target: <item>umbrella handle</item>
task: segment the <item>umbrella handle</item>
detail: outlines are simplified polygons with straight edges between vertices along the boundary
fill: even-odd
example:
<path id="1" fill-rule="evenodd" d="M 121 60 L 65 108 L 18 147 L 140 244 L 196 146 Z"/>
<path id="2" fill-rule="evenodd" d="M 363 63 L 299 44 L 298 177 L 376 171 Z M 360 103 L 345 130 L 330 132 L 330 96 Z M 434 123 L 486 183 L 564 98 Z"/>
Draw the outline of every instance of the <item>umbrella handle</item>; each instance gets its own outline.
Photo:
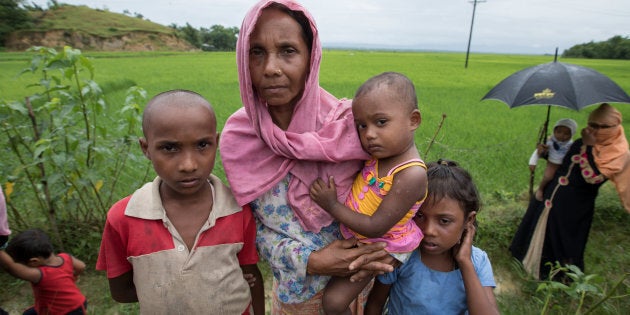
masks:
<path id="1" fill-rule="evenodd" d="M 542 144 L 546 143 L 547 134 L 546 129 L 547 129 L 547 125 L 546 123 L 542 125 L 541 126 L 539 130 L 537 141 L 537 144 Z"/>
<path id="2" fill-rule="evenodd" d="M 545 144 L 548 136 L 548 129 L 550 114 L 551 105 L 548 105 L 547 111 L 546 120 L 543 125 L 539 134 L 539 137 L 538 144 Z"/>

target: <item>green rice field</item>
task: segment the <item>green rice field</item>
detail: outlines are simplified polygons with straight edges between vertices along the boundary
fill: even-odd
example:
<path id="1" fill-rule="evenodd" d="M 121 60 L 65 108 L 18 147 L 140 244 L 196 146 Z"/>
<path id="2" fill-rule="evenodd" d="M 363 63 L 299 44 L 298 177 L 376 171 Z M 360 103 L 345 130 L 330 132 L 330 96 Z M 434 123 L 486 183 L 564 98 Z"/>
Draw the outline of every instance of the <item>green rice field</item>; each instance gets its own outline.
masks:
<path id="1" fill-rule="evenodd" d="M 465 69 L 465 53 L 325 50 L 321 64 L 320 85 L 338 98 L 352 98 L 356 89 L 369 77 L 385 71 L 396 71 L 407 75 L 415 84 L 423 120 L 416 134 L 416 142 L 424 161 L 432 161 L 442 158 L 454 160 L 470 171 L 482 192 L 484 207 L 479 215 L 480 227 L 477 237 L 477 245 L 488 252 L 492 261 L 498 285 L 496 293 L 503 314 L 539 314 L 543 297 L 535 292 L 536 284 L 522 278 L 513 265 L 507 247 L 526 206 L 529 182 L 528 158 L 535 148 L 538 134 L 547 113 L 547 106 L 525 106 L 512 109 L 498 101 L 480 100 L 495 85 L 514 72 L 532 66 L 553 61 L 553 56 L 472 54 Z M 85 56 L 91 57 L 95 68 L 95 80 L 105 90 L 107 103 L 106 116 L 115 116 L 123 103 L 127 88 L 136 85 L 146 89 L 150 97 L 164 90 L 180 88 L 197 91 L 212 103 L 217 113 L 220 128 L 231 113 L 241 106 L 234 52 L 192 53 L 159 52 L 121 53 L 83 52 Z M 586 256 L 587 272 L 599 274 L 610 282 L 602 286 L 610 290 L 613 281 L 630 272 L 629 215 L 623 210 L 611 184 L 605 184 L 601 191 Z M 28 73 L 17 76 L 30 62 L 29 53 L 0 53 L 0 100 L 18 100 L 38 91 L 28 86 L 39 78 Z M 105 275 L 90 270 L 81 284 L 95 314 L 123 314 L 136 312 L 134 307 L 116 305 L 109 296 Z M 559 58 L 559 61 L 590 67 L 608 76 L 626 91 L 630 93 L 630 60 L 599 60 Z M 0 286 L 0 306 L 16 311 L 32 302 L 28 286 L 0 272 L 0 282 L 9 284 Z M 614 299 L 598 309 L 595 314 L 620 314 L 630 310 L 630 279 L 626 279 L 619 287 L 626 292 L 625 298 Z M 551 107 L 550 125 L 561 118 L 574 118 L 582 129 L 593 106 L 580 111 Z M 613 104 L 625 117 L 626 136 L 630 138 L 630 104 Z M 127 179 L 136 178 L 147 166 L 129 167 L 124 172 Z M 571 314 L 573 300 L 568 299 L 566 304 L 559 304 L 554 314 Z M 224 178 L 223 171 L 218 158 L 214 173 Z M 0 151 L 0 161 L 5 161 L 7 152 L 4 148 Z M 536 175 L 537 184 L 542 174 L 542 165 Z"/>

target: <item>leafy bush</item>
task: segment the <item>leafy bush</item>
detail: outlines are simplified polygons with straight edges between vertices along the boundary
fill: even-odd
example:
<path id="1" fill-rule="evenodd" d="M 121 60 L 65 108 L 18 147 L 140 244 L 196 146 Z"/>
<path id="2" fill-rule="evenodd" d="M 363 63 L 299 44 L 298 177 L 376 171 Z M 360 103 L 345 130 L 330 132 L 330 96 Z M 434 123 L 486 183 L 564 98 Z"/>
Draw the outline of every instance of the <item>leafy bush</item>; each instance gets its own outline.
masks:
<path id="1" fill-rule="evenodd" d="M 551 268 L 549 279 L 560 278 L 565 281 L 546 280 L 539 283 L 535 293 L 544 295 L 544 303 L 542 309 L 541 314 L 546 314 L 552 311 L 562 311 L 566 313 L 579 314 L 588 314 L 592 313 L 599 308 L 606 308 L 611 311 L 610 305 L 604 304 L 611 299 L 622 299 L 628 297 L 627 286 L 625 294 L 622 289 L 618 291 L 629 274 L 623 274 L 621 278 L 614 283 L 608 290 L 605 286 L 609 285 L 602 277 L 595 274 L 586 274 L 580 270 L 577 266 L 572 265 L 562 266 L 558 262 Z"/>
<path id="2" fill-rule="evenodd" d="M 80 51 L 67 46 L 59 52 L 51 48 L 34 47 L 29 50 L 34 53 L 29 66 L 21 72 L 39 75 L 38 79 L 30 85 L 42 90 L 21 100 L 0 100 L 0 130 L 5 136 L 0 145 L 7 150 L 3 155 L 12 157 L 5 161 L 0 174 L 3 178 L 7 203 L 15 222 L 13 228 L 20 230 L 29 227 L 40 227 L 48 231 L 60 249 L 64 250 L 64 242 L 73 241 L 77 249 L 85 249 L 85 241 L 99 236 L 106 212 L 114 201 L 119 197 L 115 195 L 123 166 L 129 162 L 144 158 L 130 149 L 138 143 L 132 136 L 140 124 L 141 105 L 146 100 L 146 91 L 135 86 L 128 89 L 125 103 L 115 117 L 107 117 L 104 97 L 101 87 L 93 80 L 94 68 L 90 60 L 82 55 Z M 93 231 L 79 235 L 68 235 L 69 231 L 88 231 L 91 226 Z M 70 226 L 74 229 L 59 229 L 61 225 Z M 137 183 L 125 183 L 132 186 Z"/>

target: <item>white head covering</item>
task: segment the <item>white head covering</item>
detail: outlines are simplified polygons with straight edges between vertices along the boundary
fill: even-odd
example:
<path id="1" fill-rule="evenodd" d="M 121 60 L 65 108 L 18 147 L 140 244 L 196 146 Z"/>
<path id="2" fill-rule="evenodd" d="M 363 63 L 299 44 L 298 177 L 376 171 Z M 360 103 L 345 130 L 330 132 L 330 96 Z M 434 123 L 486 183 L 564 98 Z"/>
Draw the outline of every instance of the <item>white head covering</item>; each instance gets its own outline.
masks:
<path id="1" fill-rule="evenodd" d="M 571 132 L 571 137 L 572 139 L 575 134 L 577 129 L 577 124 L 575 120 L 568 118 L 564 118 L 566 119 L 561 119 L 557 121 L 553 128 L 555 131 L 555 128 L 559 126 L 563 126 L 569 128 Z"/>

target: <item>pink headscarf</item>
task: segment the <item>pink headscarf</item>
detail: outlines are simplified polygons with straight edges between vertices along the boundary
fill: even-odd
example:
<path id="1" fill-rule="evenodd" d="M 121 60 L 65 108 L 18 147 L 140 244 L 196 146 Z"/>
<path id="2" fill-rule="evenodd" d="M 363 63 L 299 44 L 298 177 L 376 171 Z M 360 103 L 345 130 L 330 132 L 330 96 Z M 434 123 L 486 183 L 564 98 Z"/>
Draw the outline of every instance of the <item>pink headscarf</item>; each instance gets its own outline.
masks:
<path id="1" fill-rule="evenodd" d="M 227 178 L 238 203 L 242 205 L 249 203 L 271 189 L 290 172 L 292 176 L 288 190 L 288 202 L 305 230 L 316 232 L 333 222 L 333 218 L 310 199 L 309 192 L 310 184 L 319 177 L 327 180 L 330 175 L 334 176 L 337 187 L 338 198 L 344 201 L 355 175 L 368 155 L 362 149 L 355 128 L 349 100 L 337 99 L 319 86 L 319 69 L 321 58 L 321 45 L 315 23 L 309 12 L 296 2 L 284 0 L 265 0 L 256 4 L 245 16 L 237 43 L 237 62 L 241 96 L 244 107 L 235 112 L 227 121 L 221 135 L 220 151 Z M 265 102 L 254 91 L 249 70 L 249 39 L 262 10 L 273 3 L 279 3 L 294 11 L 301 11 L 308 18 L 313 34 L 313 39 L 310 63 L 310 70 L 301 99 L 296 104 L 290 125 L 285 132 L 273 123 Z"/>
<path id="2" fill-rule="evenodd" d="M 12 234 L 11 233 L 11 232 L 8 225 L 8 219 L 7 214 L 6 203 L 4 195 L 1 186 L 0 188 L 0 235 L 4 236 Z"/>
<path id="3" fill-rule="evenodd" d="M 607 103 L 603 103 L 589 115 L 589 121 L 615 127 L 599 129 L 596 136 L 596 143 L 593 148 L 594 154 L 594 159 L 598 169 L 602 173 L 613 182 L 624 207 L 630 213 L 630 154 L 629 147 L 622 124 L 622 116 L 619 111 Z"/>

